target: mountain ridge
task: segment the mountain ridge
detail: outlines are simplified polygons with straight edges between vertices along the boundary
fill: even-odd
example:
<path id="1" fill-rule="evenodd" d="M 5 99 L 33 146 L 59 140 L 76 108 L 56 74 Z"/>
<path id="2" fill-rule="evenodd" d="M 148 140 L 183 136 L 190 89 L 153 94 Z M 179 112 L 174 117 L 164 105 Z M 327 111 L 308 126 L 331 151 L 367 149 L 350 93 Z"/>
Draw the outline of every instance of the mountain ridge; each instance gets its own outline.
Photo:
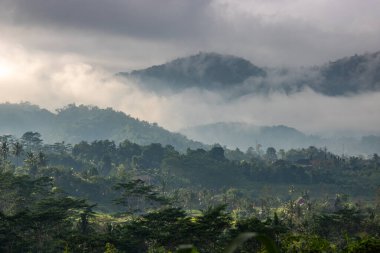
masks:
<path id="1" fill-rule="evenodd" d="M 201 52 L 197 54 L 185 57 L 181 57 L 159 65 L 155 65 L 141 70 L 134 70 L 129 73 L 121 72 L 120 75 L 129 76 L 139 79 L 149 88 L 161 88 L 169 85 L 173 89 L 182 89 L 191 86 L 210 89 L 225 88 L 240 83 L 253 76 L 262 77 L 266 75 L 265 70 L 254 65 L 249 61 L 240 57 L 229 55 L 224 55 L 212 52 L 207 53 Z"/>
<path id="2" fill-rule="evenodd" d="M 239 122 L 220 122 L 189 127 L 178 131 L 192 139 L 198 139 L 207 144 L 211 145 L 217 143 L 224 145 L 228 148 L 232 149 L 237 148 L 245 150 L 251 147 L 257 147 L 258 143 L 264 149 L 271 147 L 284 150 L 306 148 L 310 146 L 314 146 L 322 149 L 326 147 L 331 151 L 338 153 L 355 154 L 371 154 L 380 152 L 380 136 L 362 136 L 361 138 L 347 137 L 322 137 L 318 135 L 308 135 L 300 131 L 295 128 L 282 125 L 266 126 L 260 126 Z"/>
<path id="3" fill-rule="evenodd" d="M 147 145 L 153 143 L 160 143 L 163 145 L 171 145 L 181 151 L 186 151 L 187 148 L 203 148 L 207 146 L 199 142 L 187 139 L 184 135 L 171 132 L 159 126 L 155 123 L 150 123 L 136 119 L 120 111 L 116 111 L 111 108 L 102 109 L 95 106 L 90 106 L 70 104 L 62 108 L 57 109 L 55 113 L 49 111 L 38 106 L 27 103 L 12 104 L 10 103 L 4 103 L 0 105 L 0 135 L 12 135 L 19 136 L 28 131 L 35 131 L 40 133 L 45 141 L 52 143 L 64 141 L 73 144 L 83 141 L 92 141 L 106 139 L 112 140 L 120 142 L 126 139 L 141 145 Z"/>
<path id="4" fill-rule="evenodd" d="M 248 93 L 261 94 L 267 94 L 274 91 L 279 91 L 287 93 L 292 93 L 300 91 L 308 87 L 316 92 L 329 96 L 343 96 L 375 91 L 380 91 L 380 52 L 362 54 L 346 57 L 317 66 L 293 69 L 266 68 L 257 66 L 245 59 L 237 56 L 201 52 L 197 54 L 179 58 L 159 65 L 155 65 L 144 69 L 118 73 L 118 75 L 135 79 L 143 87 L 159 93 L 168 90 L 177 92 L 189 88 L 197 88 L 215 91 L 238 89 L 235 93 L 237 97 Z"/>

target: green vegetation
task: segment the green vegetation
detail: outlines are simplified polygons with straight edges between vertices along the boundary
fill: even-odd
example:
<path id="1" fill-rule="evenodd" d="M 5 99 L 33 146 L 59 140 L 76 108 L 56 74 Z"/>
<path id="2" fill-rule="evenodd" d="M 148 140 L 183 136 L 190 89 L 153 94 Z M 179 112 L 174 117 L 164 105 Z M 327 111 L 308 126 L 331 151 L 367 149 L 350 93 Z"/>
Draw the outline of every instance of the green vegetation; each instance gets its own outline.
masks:
<path id="1" fill-rule="evenodd" d="M 17 136 L 20 136 L 26 132 L 38 132 L 42 134 L 46 142 L 51 143 L 59 142 L 76 143 L 83 141 L 92 141 L 100 139 L 106 139 L 116 141 L 120 141 L 126 139 L 141 145 L 147 145 L 155 142 L 174 146 L 177 150 L 184 151 L 188 148 L 204 148 L 205 145 L 188 139 L 184 136 L 180 134 L 171 132 L 159 126 L 155 123 L 152 124 L 135 118 L 122 112 L 116 111 L 111 108 L 101 109 L 95 106 L 88 106 L 71 104 L 59 109 L 54 113 L 29 103 L 23 103 L 17 104 L 5 103 L 0 105 L 0 133 L 4 133 Z"/>
<path id="2" fill-rule="evenodd" d="M 198 149 L 189 149 L 185 152 L 178 152 L 173 146 L 154 143 L 147 145 L 139 145 L 127 140 L 118 143 L 108 140 L 101 140 L 70 145 L 65 143 L 45 144 L 39 132 L 25 132 L 20 139 L 9 135 L 0 137 L 0 252 L 242 252 L 380 252 L 380 246 L 380 165 L 378 154 L 368 157 L 343 157 L 314 147 L 278 151 L 273 148 L 242 151 L 225 149 L 215 145 L 210 150 Z"/>

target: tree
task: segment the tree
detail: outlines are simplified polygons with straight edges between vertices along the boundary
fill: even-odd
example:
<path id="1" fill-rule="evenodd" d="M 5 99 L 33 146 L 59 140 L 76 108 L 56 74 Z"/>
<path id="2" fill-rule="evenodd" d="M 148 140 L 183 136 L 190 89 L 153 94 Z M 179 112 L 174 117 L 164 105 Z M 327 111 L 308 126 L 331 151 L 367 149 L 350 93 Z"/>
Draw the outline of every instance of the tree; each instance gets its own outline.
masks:
<path id="1" fill-rule="evenodd" d="M 145 169 L 152 168 L 159 168 L 163 159 L 165 154 L 165 150 L 160 143 L 152 143 L 151 145 L 145 146 L 140 156 L 136 156 L 134 160 L 134 165 L 138 167 L 139 168 Z"/>
<path id="2" fill-rule="evenodd" d="M 199 217 L 196 224 L 194 224 L 193 232 L 196 232 L 192 235 L 196 238 L 193 239 L 194 243 L 198 249 L 202 252 L 218 252 L 224 245 L 220 244 L 221 240 L 220 239 L 224 231 L 230 227 L 230 223 L 232 219 L 229 213 L 226 212 L 226 205 L 219 205 L 214 207 L 210 207 L 206 210 L 202 212 L 202 216 Z"/>
<path id="3" fill-rule="evenodd" d="M 284 149 L 280 149 L 279 152 L 279 154 L 282 160 L 284 160 L 286 156 L 286 153 Z"/>
<path id="4" fill-rule="evenodd" d="M 379 161 L 380 161 L 379 156 L 377 153 L 374 153 L 372 159 L 372 160 L 376 171 L 378 169 Z"/>
<path id="5" fill-rule="evenodd" d="M 159 206 L 163 204 L 167 204 L 168 200 L 160 195 L 155 189 L 152 185 L 146 185 L 143 180 L 137 179 L 138 180 L 133 180 L 126 183 L 120 183 L 115 186 L 115 190 L 121 190 L 122 197 L 115 199 L 115 204 L 120 204 L 127 207 L 129 213 L 139 212 L 144 211 L 145 208 L 155 206 L 153 205 Z"/>
<path id="6" fill-rule="evenodd" d="M 214 146 L 209 152 L 210 157 L 216 160 L 225 160 L 224 151 L 224 149 L 222 147 L 218 146 Z"/>
<path id="7" fill-rule="evenodd" d="M 37 163 L 38 166 L 42 166 L 43 167 L 47 165 L 47 162 L 48 160 L 46 156 L 43 152 L 39 151 L 41 152 L 38 152 Z"/>
<path id="8" fill-rule="evenodd" d="M 277 160 L 277 158 L 276 149 L 272 147 L 268 147 L 266 151 L 266 158 L 271 161 L 273 162 L 273 161 Z"/>
<path id="9" fill-rule="evenodd" d="M 4 139 L 1 143 L 1 146 L 0 151 L 2 160 L 5 161 L 7 160 L 9 153 L 9 145 L 7 141 L 5 140 Z"/>
<path id="10" fill-rule="evenodd" d="M 33 132 L 29 131 L 29 132 L 24 133 L 21 138 L 22 140 L 28 148 L 35 148 L 39 147 L 42 143 L 41 134 L 37 132 Z"/>
<path id="11" fill-rule="evenodd" d="M 102 157 L 101 164 L 101 169 L 102 175 L 107 176 L 108 176 L 112 168 L 112 161 L 110 156 L 109 155 L 105 155 Z"/>
<path id="12" fill-rule="evenodd" d="M 29 171 L 30 175 L 35 176 L 37 172 L 38 168 L 38 166 L 39 162 L 38 157 L 36 157 L 34 153 L 30 152 L 27 152 L 26 157 L 26 159 L 24 161 L 27 166 L 29 169 Z"/>
<path id="13" fill-rule="evenodd" d="M 19 164 L 19 159 L 23 151 L 23 145 L 19 142 L 17 142 L 13 144 L 12 154 L 16 157 L 16 165 L 18 168 Z"/>
<path id="14" fill-rule="evenodd" d="M 78 225 L 79 229 L 81 234 L 86 235 L 90 232 L 90 226 L 89 219 L 94 217 L 95 215 L 95 211 L 94 213 L 93 209 L 96 205 L 96 204 L 85 207 L 84 209 L 80 214 L 80 221 Z"/>

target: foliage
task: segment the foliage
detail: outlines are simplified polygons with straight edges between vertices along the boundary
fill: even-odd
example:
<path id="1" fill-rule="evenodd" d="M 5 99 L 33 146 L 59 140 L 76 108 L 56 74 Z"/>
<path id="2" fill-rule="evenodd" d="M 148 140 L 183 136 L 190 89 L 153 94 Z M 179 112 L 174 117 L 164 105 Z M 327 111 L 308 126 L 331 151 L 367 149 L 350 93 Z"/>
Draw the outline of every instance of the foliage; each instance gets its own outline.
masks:
<path id="1" fill-rule="evenodd" d="M 232 151 L 216 146 L 210 149 L 189 149 L 183 154 L 171 147 L 155 143 L 143 146 L 127 141 L 118 144 L 109 140 L 82 142 L 72 147 L 68 144 L 44 145 L 42 141 L 37 145 L 24 144 L 18 138 L 2 137 L 3 148 L 0 167 L 0 252 L 217 252 L 223 252 L 227 249 L 234 252 L 276 252 L 276 247 L 282 252 L 375 252 L 379 251 L 380 209 L 375 197 L 379 176 L 377 155 L 367 159 L 362 157 L 341 157 L 313 147 L 306 149 L 282 151 L 281 159 L 275 158 L 276 150 L 270 150 L 265 154 L 244 153 L 238 150 Z M 15 147 L 17 143 L 27 149 L 19 148 L 19 153 L 5 147 Z M 326 193 L 313 194 L 313 188 Z M 351 199 L 346 193 L 352 193 Z M 359 195 L 365 189 L 365 194 Z M 233 155 L 236 159 L 230 160 Z"/>

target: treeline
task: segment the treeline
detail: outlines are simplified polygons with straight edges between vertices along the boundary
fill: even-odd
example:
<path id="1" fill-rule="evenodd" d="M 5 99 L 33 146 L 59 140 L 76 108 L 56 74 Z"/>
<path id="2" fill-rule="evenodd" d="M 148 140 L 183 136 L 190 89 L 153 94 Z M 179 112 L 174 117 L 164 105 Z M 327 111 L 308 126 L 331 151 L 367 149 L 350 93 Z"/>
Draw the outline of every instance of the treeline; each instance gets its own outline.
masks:
<path id="1" fill-rule="evenodd" d="M 123 178 L 140 178 L 152 184 L 158 185 L 166 191 L 172 191 L 179 188 L 203 189 L 214 192 L 225 191 L 229 188 L 248 189 L 255 185 L 266 183 L 270 185 L 298 185 L 309 186 L 328 185 L 338 187 L 345 193 L 360 196 L 365 190 L 367 198 L 373 197 L 380 179 L 380 160 L 377 154 L 369 158 L 353 156 L 349 157 L 335 155 L 325 149 L 318 149 L 312 146 L 306 149 L 276 150 L 271 147 L 265 150 L 249 148 L 246 152 L 225 149 L 219 146 L 215 146 L 208 150 L 202 149 L 189 149 L 184 153 L 177 152 L 173 146 L 154 143 L 144 146 L 126 140 L 117 144 L 113 141 L 107 140 L 94 141 L 90 143 L 84 141 L 73 146 L 65 143 L 56 143 L 52 145 L 44 145 L 40 134 L 36 132 L 27 132 L 20 139 L 10 136 L 1 136 L 0 161 L 8 171 L 35 176 L 54 172 L 64 188 L 74 194 L 72 187 L 66 185 L 69 180 L 73 186 L 77 182 L 76 190 L 81 194 L 80 190 L 85 186 L 91 188 L 95 180 L 97 184 L 106 185 L 105 181 Z M 84 190 L 90 193 L 95 192 L 90 190 Z M 108 188 L 103 192 L 110 192 Z"/>

